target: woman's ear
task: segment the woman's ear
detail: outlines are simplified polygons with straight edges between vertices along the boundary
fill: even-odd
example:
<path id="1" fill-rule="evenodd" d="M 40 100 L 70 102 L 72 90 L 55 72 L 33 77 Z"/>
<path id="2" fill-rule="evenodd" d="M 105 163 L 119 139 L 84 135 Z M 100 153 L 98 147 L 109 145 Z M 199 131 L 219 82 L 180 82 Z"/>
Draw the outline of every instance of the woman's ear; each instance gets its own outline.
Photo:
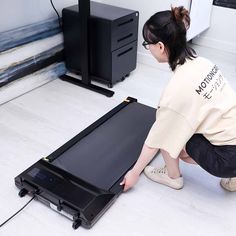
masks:
<path id="1" fill-rule="evenodd" d="M 160 40 L 158 43 L 159 48 L 162 54 L 163 53 L 165 52 L 165 46 Z"/>

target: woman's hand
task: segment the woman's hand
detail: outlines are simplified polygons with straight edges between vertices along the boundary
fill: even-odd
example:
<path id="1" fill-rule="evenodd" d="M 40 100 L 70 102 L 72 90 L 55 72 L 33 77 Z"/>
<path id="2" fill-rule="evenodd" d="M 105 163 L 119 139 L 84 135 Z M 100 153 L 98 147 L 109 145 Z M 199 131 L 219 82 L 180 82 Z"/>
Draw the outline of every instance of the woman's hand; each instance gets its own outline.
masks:
<path id="1" fill-rule="evenodd" d="M 122 190 L 126 191 L 134 186 L 137 182 L 139 178 L 139 176 L 147 164 L 151 161 L 158 151 L 158 149 L 149 147 L 145 144 L 144 144 L 140 155 L 137 161 L 131 170 L 126 173 L 123 180 L 120 184 L 120 185 L 124 185 L 124 189 Z"/>
<path id="2" fill-rule="evenodd" d="M 132 169 L 129 171 L 128 171 L 124 177 L 123 181 L 119 184 L 122 185 L 124 185 L 124 187 L 123 191 L 126 191 L 134 186 L 137 182 L 139 178 L 139 174 Z"/>

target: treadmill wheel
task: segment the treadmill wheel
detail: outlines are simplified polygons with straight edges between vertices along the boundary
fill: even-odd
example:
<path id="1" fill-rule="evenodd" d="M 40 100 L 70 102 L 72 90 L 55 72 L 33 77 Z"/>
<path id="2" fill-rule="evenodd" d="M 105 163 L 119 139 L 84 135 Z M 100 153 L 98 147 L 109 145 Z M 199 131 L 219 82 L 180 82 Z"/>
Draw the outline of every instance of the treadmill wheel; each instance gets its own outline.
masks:
<path id="1" fill-rule="evenodd" d="M 81 227 L 81 220 L 76 220 L 78 221 L 74 221 L 72 225 L 72 228 L 76 230 L 80 225 Z"/>
<path id="2" fill-rule="evenodd" d="M 23 188 L 23 190 L 22 188 L 18 194 L 20 197 L 24 197 L 28 192 L 27 190 Z"/>
<path id="3" fill-rule="evenodd" d="M 109 83 L 108 86 L 108 88 L 113 88 L 113 84 L 111 83 Z"/>

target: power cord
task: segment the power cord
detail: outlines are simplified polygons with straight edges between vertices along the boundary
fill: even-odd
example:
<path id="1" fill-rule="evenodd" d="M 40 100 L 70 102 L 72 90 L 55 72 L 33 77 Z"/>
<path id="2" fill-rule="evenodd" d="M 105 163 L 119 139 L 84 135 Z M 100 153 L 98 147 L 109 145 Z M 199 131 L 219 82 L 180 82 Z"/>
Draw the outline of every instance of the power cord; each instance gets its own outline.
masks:
<path id="1" fill-rule="evenodd" d="M 61 29 L 62 27 L 62 26 L 59 13 L 58 12 L 53 3 L 53 0 L 50 0 L 50 2 L 53 8 L 57 15 L 58 18 L 58 22 Z"/>
<path id="2" fill-rule="evenodd" d="M 34 200 L 35 196 L 33 196 L 22 208 L 9 218 L 4 222 L 1 224 L 0 223 L 0 228 L 3 226 L 15 216 L 25 208 L 28 204 Z"/>

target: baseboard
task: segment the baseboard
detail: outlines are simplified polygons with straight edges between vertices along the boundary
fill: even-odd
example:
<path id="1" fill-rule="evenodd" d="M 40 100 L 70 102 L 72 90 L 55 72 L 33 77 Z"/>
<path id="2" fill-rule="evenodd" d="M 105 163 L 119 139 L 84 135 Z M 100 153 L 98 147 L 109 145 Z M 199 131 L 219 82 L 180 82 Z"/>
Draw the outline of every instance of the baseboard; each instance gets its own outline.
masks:
<path id="1" fill-rule="evenodd" d="M 218 40 L 211 38 L 202 36 L 198 36 L 192 40 L 192 43 L 201 46 L 203 46 L 219 50 L 227 52 L 236 54 L 236 43 L 230 43 L 226 41 Z"/>

